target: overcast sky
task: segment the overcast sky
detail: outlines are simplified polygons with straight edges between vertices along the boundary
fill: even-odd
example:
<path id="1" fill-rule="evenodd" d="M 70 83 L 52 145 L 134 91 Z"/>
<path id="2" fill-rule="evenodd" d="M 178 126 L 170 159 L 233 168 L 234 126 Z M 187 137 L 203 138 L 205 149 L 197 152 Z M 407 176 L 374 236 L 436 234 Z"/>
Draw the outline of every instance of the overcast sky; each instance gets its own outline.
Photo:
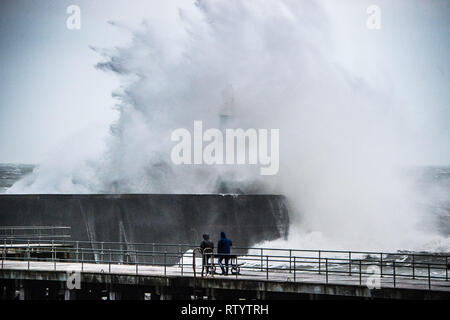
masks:
<path id="1" fill-rule="evenodd" d="M 101 141 L 108 131 L 108 126 L 115 120 L 114 102 L 110 94 L 119 84 L 113 76 L 97 70 L 93 67 L 101 58 L 88 46 L 107 47 L 124 44 L 130 35 L 107 24 L 108 20 L 122 21 L 127 24 L 137 24 L 145 17 L 152 19 L 167 19 L 167 28 L 173 27 L 169 18 L 177 15 L 176 2 L 187 5 L 190 1 L 86 0 L 1 0 L 0 5 L 0 162 L 39 163 L 48 152 L 71 137 L 83 134 Z M 415 115 L 415 135 L 410 138 L 418 143 L 430 146 L 428 154 L 418 160 L 419 164 L 450 164 L 450 126 L 449 59 L 450 41 L 449 32 L 450 0 L 405 0 L 375 1 L 355 0 L 341 1 L 329 0 L 324 2 L 332 18 L 331 24 L 341 40 L 340 52 L 337 59 L 357 70 L 359 63 L 367 63 L 367 59 L 360 59 L 361 55 L 378 53 L 377 63 L 396 74 L 392 79 L 393 93 L 414 106 L 411 110 Z M 371 4 L 378 4 L 382 10 L 382 29 L 378 31 L 375 45 L 364 28 L 367 17 L 365 10 Z M 72 4 L 80 5 L 82 24 L 80 30 L 68 30 L 66 26 L 66 8 Z"/>

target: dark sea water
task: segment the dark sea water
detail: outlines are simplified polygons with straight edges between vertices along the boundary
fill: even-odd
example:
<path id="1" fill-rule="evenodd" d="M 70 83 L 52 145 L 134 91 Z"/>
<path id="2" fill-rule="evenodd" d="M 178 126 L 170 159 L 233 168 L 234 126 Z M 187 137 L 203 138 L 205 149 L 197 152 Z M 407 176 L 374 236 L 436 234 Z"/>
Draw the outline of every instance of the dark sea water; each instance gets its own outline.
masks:
<path id="1" fill-rule="evenodd" d="M 34 165 L 24 164 L 0 164 L 0 193 L 3 193 L 10 187 L 18 180 L 24 176 L 32 172 Z"/>

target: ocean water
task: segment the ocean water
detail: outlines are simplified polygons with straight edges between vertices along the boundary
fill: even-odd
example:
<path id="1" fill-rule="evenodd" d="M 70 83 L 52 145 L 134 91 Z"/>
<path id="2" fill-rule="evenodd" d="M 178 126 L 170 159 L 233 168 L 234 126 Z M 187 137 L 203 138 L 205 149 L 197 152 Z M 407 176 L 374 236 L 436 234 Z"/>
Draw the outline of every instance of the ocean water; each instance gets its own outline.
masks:
<path id="1" fill-rule="evenodd" d="M 28 164 L 0 164 L 0 193 L 3 193 L 17 181 L 24 176 L 32 172 L 35 166 Z"/>
<path id="2" fill-rule="evenodd" d="M 416 201 L 421 205 L 426 207 L 426 212 L 430 213 L 429 217 L 423 221 L 425 227 L 436 229 L 442 236 L 450 237 L 450 166 L 446 166 L 444 167 L 418 167 L 411 170 L 415 178 L 417 191 L 416 194 L 422 195 Z"/>

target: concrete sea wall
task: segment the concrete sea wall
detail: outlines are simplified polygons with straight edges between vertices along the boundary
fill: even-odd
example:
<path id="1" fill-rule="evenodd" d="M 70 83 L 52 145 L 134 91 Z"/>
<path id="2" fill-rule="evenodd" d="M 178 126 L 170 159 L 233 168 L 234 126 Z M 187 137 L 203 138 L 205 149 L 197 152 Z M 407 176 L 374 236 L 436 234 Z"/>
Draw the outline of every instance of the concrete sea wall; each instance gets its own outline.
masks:
<path id="1" fill-rule="evenodd" d="M 251 246 L 261 241 L 287 237 L 289 222 L 288 207 L 285 197 L 280 195 L 222 195 L 218 194 L 198 195 L 154 194 L 129 194 L 105 195 L 97 194 L 85 195 L 81 194 L 73 195 L 11 195 L 0 195 L 0 226 L 71 226 L 71 240 L 173 243 L 193 244 L 200 242 L 202 233 L 209 233 L 214 242 L 218 239 L 220 231 L 225 231 L 233 241 L 234 245 L 242 247 Z"/>

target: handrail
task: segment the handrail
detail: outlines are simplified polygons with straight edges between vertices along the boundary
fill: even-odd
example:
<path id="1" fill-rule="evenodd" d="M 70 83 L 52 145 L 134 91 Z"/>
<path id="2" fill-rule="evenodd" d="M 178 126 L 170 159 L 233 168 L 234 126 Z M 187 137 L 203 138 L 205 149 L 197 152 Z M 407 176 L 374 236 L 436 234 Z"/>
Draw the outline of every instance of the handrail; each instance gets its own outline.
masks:
<path id="1" fill-rule="evenodd" d="M 71 227 L 69 226 L 0 226 L 0 230 L 32 230 L 39 229 L 43 230 L 56 229 L 71 229 Z"/>
<path id="2" fill-rule="evenodd" d="M 405 255 L 419 257 L 450 257 L 450 252 L 437 252 L 433 253 L 413 252 L 404 251 L 394 252 L 370 251 L 333 250 L 313 249 L 278 248 L 258 247 L 233 247 L 234 251 L 242 250 L 269 251 L 283 251 L 287 253 L 304 252 L 316 253 L 320 252 L 323 254 L 330 253 L 349 254 L 360 254 L 377 256 L 381 255 L 386 256 L 394 256 Z M 102 241 L 76 240 L 58 240 L 65 243 L 80 244 L 89 244 L 90 246 L 97 245 L 116 245 L 139 246 L 150 245 L 162 247 L 185 247 L 191 249 L 196 248 L 197 245 L 182 243 L 174 244 L 176 243 L 165 243 L 143 242 L 124 242 Z M 22 241 L 26 243 L 28 239 L 13 239 L 16 241 Z M 44 240 L 33 240 L 34 241 L 46 241 Z"/>
<path id="3" fill-rule="evenodd" d="M 22 239 L 26 240 L 35 239 L 59 239 L 70 238 L 70 234 L 71 226 L 0 226 L 0 240 L 18 240 Z"/>
<path id="4" fill-rule="evenodd" d="M 234 266 L 241 269 L 249 276 L 269 280 L 271 276 L 277 279 L 286 276 L 285 281 L 297 281 L 300 273 L 315 273 L 321 275 L 328 284 L 331 276 L 345 276 L 351 279 L 358 279 L 361 286 L 363 278 L 373 274 L 364 268 L 371 266 L 377 266 L 382 270 L 380 276 L 392 280 L 394 287 L 400 286 L 400 279 L 419 282 L 426 279 L 429 290 L 434 285 L 431 281 L 448 281 L 448 255 L 434 257 L 444 261 L 413 261 L 413 262 L 382 259 L 355 259 L 350 256 L 346 258 L 332 257 L 323 257 L 323 250 L 319 251 L 322 255 L 312 257 L 293 254 L 294 249 L 285 249 L 290 255 L 265 255 L 247 253 L 240 255 L 233 254 L 229 257 L 236 256 L 241 264 Z M 90 248 L 67 246 L 68 241 L 53 241 L 47 244 L 39 243 L 34 245 L 30 240 L 25 244 L 21 243 L 18 247 L 5 241 L 0 247 L 3 270 L 7 261 L 27 261 L 27 270 L 30 270 L 30 264 L 37 262 L 51 262 L 57 271 L 57 263 L 72 262 L 81 263 L 82 273 L 85 269 L 85 264 L 108 264 L 109 273 L 113 273 L 111 269 L 113 265 L 118 265 L 122 263 L 128 265 L 135 265 L 135 276 L 139 275 L 139 266 L 164 266 L 164 276 L 167 276 L 167 268 L 171 268 L 176 271 L 180 267 L 183 276 L 183 258 L 184 252 L 167 252 L 167 247 L 163 250 L 117 249 L 101 247 L 102 248 Z M 192 250 L 192 257 L 193 275 L 197 278 L 196 267 L 196 252 L 201 252 L 203 257 L 209 255 L 213 257 L 209 266 L 214 266 L 214 252 L 203 252 L 195 246 Z M 164 262 L 154 262 L 154 257 L 164 258 Z M 125 256 L 134 257 L 136 261 L 124 260 Z M 205 266 L 202 262 L 202 278 Z M 236 272 L 236 278 L 241 274 Z M 66 246 L 57 246 L 61 244 L 66 244 Z M 161 247 L 163 244 L 154 244 Z M 151 264 L 148 258 L 152 258 Z M 449 291 L 450 286 L 446 285 Z"/>

